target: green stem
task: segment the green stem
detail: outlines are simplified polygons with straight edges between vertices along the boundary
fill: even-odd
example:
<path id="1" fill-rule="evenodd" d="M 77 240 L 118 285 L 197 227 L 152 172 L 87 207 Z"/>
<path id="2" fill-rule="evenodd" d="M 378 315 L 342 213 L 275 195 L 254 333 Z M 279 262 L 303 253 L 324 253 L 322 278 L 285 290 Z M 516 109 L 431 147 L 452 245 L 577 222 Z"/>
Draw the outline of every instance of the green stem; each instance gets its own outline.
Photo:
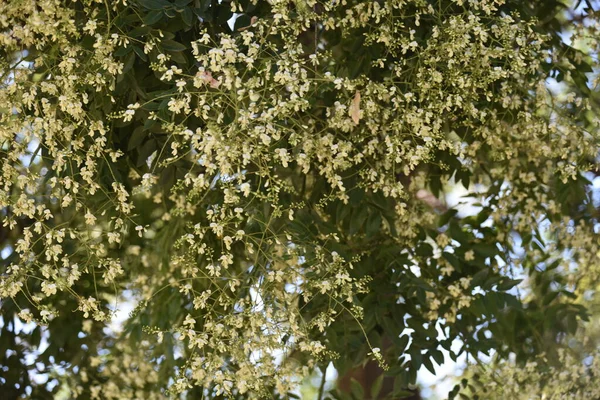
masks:
<path id="1" fill-rule="evenodd" d="M 322 377 L 319 389 L 318 396 L 318 400 L 322 400 L 323 399 L 325 383 L 326 383 L 326 367 L 321 369 Z"/>

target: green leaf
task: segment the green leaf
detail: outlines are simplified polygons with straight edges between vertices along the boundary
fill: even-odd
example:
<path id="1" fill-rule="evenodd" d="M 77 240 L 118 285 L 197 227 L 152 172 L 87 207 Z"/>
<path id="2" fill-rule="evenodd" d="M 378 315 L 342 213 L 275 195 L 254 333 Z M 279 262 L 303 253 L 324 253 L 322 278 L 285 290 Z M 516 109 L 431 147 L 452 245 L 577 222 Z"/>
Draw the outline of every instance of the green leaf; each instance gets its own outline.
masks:
<path id="1" fill-rule="evenodd" d="M 523 281 L 522 279 L 518 279 L 512 280 L 514 279 L 505 278 L 502 282 L 497 285 L 497 289 L 501 291 L 505 291 L 509 290 Z"/>
<path id="2" fill-rule="evenodd" d="M 351 383 L 351 391 L 353 395 L 356 399 L 364 399 L 364 390 L 362 386 L 355 378 L 351 378 L 350 385 Z"/>
<path id="3" fill-rule="evenodd" d="M 132 46 L 135 53 L 142 61 L 146 62 L 148 59 L 147 55 L 144 52 L 140 47 L 133 45 L 135 46 Z"/>
<path id="4" fill-rule="evenodd" d="M 41 329 L 39 326 L 35 328 L 31 334 L 31 339 L 30 341 L 32 345 L 37 346 L 40 344 L 41 338 Z"/>
<path id="5" fill-rule="evenodd" d="M 444 362 L 444 356 L 442 352 L 442 351 L 435 349 L 433 350 L 431 350 L 430 353 L 438 365 L 442 365 Z"/>
<path id="6" fill-rule="evenodd" d="M 403 350 L 406 349 L 410 339 L 409 335 L 402 335 L 398 337 L 396 338 L 398 339 L 393 339 L 393 341 L 396 346 L 399 350 Z"/>
<path id="7" fill-rule="evenodd" d="M 576 316 L 577 315 L 573 313 L 569 313 L 567 316 L 566 321 L 567 332 L 571 334 L 575 334 L 577 330 L 578 324 Z"/>
<path id="8" fill-rule="evenodd" d="M 451 238 L 457 241 L 461 244 L 465 244 L 469 242 L 469 234 L 463 230 L 457 222 L 451 219 L 448 232 Z"/>
<path id="9" fill-rule="evenodd" d="M 164 40 L 160 43 L 165 50 L 173 52 L 180 52 L 186 50 L 186 46 L 180 43 L 173 40 Z"/>
<path id="10" fill-rule="evenodd" d="M 349 214 L 352 210 L 352 208 L 347 205 L 346 205 L 341 202 L 339 202 L 336 209 L 336 220 L 335 220 L 337 224 L 341 224 L 344 220 Z"/>
<path id="11" fill-rule="evenodd" d="M 372 385 L 370 391 L 371 399 L 377 399 L 380 392 L 381 391 L 384 378 L 384 374 L 380 374 L 375 380 Z"/>
<path id="12" fill-rule="evenodd" d="M 148 102 L 150 103 L 145 103 L 142 107 L 143 109 L 151 111 L 155 111 L 159 109 L 160 105 L 160 103 L 156 102 Z M 151 125 L 155 125 L 156 121 L 152 119 L 148 119 L 144 122 L 144 126 L 147 130 Z"/>
<path id="13" fill-rule="evenodd" d="M 417 369 L 411 368 L 408 371 L 408 382 L 410 385 L 414 385 L 416 383 L 417 377 Z"/>
<path id="14" fill-rule="evenodd" d="M 112 54 L 116 57 L 120 57 L 124 56 L 128 54 L 133 50 L 131 45 L 127 47 L 121 47 Z"/>
<path id="15" fill-rule="evenodd" d="M 458 210 L 454 209 L 450 209 L 441 215 L 438 222 L 438 226 L 441 227 L 447 224 L 450 220 L 452 218 L 458 213 Z"/>
<path id="16" fill-rule="evenodd" d="M 171 61 L 172 60 L 182 65 L 187 65 L 188 63 L 187 59 L 184 52 L 170 52 L 171 57 Z"/>
<path id="17" fill-rule="evenodd" d="M 419 370 L 423 362 L 423 358 L 420 349 L 412 347 L 411 345 L 410 357 L 411 355 L 411 363 L 414 370 Z"/>
<path id="18" fill-rule="evenodd" d="M 154 153 L 157 149 L 157 144 L 156 140 L 149 140 L 144 143 L 144 145 L 139 149 L 138 153 L 138 157 L 136 165 L 136 167 L 140 167 L 144 165 L 152 153 Z"/>
<path id="19" fill-rule="evenodd" d="M 229 19 L 233 16 L 230 5 L 223 2 L 217 8 L 217 15 L 215 21 L 218 25 L 222 25 L 228 23 Z"/>
<path id="20" fill-rule="evenodd" d="M 553 302 L 560 293 L 561 292 L 555 291 L 550 291 L 544 295 L 542 302 L 543 305 L 546 306 Z"/>
<path id="21" fill-rule="evenodd" d="M 428 257 L 432 255 L 433 255 L 433 248 L 429 243 L 423 242 L 416 248 L 416 249 L 415 253 L 420 256 L 424 257 Z"/>
<path id="22" fill-rule="evenodd" d="M 234 30 L 237 31 L 243 28 L 249 27 L 251 24 L 251 19 L 248 15 L 244 14 L 238 16 L 235 20 L 234 26 Z"/>
<path id="23" fill-rule="evenodd" d="M 147 26 L 143 26 L 135 28 L 129 32 L 129 36 L 136 38 L 139 37 L 144 36 L 150 33 L 151 32 L 151 28 Z"/>
<path id="24" fill-rule="evenodd" d="M 356 208 L 353 212 L 352 219 L 350 223 L 349 229 L 349 233 L 352 234 L 356 233 L 360 231 L 366 220 L 368 216 L 368 210 L 365 206 L 356 210 Z"/>
<path id="25" fill-rule="evenodd" d="M 193 23 L 193 20 L 194 16 L 192 11 L 190 8 L 186 7 L 187 8 L 184 8 L 181 14 L 182 19 L 186 26 L 191 27 Z"/>
<path id="26" fill-rule="evenodd" d="M 458 273 L 462 271 L 462 267 L 461 262 L 453 253 L 443 252 L 442 257 L 446 259 Z"/>
<path id="27" fill-rule="evenodd" d="M 434 375 L 436 374 L 435 369 L 432 362 L 430 358 L 426 357 L 423 360 L 423 364 L 429 372 L 430 372 Z"/>
<path id="28" fill-rule="evenodd" d="M 463 186 L 467 189 L 469 189 L 470 185 L 470 182 L 471 172 L 467 170 L 466 171 L 462 171 L 461 176 L 459 179 Z"/>
<path id="29" fill-rule="evenodd" d="M 123 75 L 133 68 L 133 67 L 135 60 L 135 53 L 131 52 L 125 59 L 124 64 L 122 75 Z"/>
<path id="30" fill-rule="evenodd" d="M 495 285 L 503 279 L 501 276 L 491 276 L 489 277 L 488 277 L 482 285 L 481 285 L 484 290 L 490 290 Z"/>
<path id="31" fill-rule="evenodd" d="M 213 18 L 211 13 L 207 11 L 209 9 L 195 8 L 194 7 L 193 12 L 204 21 L 207 22 L 211 22 Z"/>
<path id="32" fill-rule="evenodd" d="M 138 126 L 140 127 L 135 128 L 130 138 L 129 138 L 127 150 L 130 151 L 140 146 L 146 137 L 148 136 L 147 133 L 142 126 Z"/>
<path id="33" fill-rule="evenodd" d="M 355 188 L 348 191 L 349 200 L 349 204 L 354 207 L 361 205 L 363 200 L 365 196 L 365 193 L 363 189 L 359 188 Z"/>
<path id="34" fill-rule="evenodd" d="M 139 4 L 144 7 L 151 10 L 161 10 L 168 7 L 171 7 L 172 5 L 171 3 L 165 0 L 138 0 Z"/>
<path id="35" fill-rule="evenodd" d="M 367 237 L 369 237 L 373 236 L 379 232 L 381 227 L 382 221 L 382 217 L 380 213 L 376 211 L 376 212 L 372 213 L 369 218 L 367 222 L 366 229 L 366 233 Z"/>
<path id="36" fill-rule="evenodd" d="M 471 287 L 474 288 L 482 285 L 484 281 L 487 277 L 489 273 L 489 269 L 485 269 L 481 270 L 474 275 L 473 276 L 471 282 Z"/>
<path id="37" fill-rule="evenodd" d="M 560 293 L 565 296 L 569 298 L 574 300 L 577 299 L 577 295 L 576 294 L 571 292 L 567 290 L 561 290 Z"/>
<path id="38" fill-rule="evenodd" d="M 473 246 L 473 250 L 478 254 L 485 257 L 493 257 L 498 254 L 498 250 L 496 246 L 494 245 L 483 243 L 479 243 L 474 245 Z"/>
<path id="39" fill-rule="evenodd" d="M 166 188 L 171 188 L 175 182 L 176 180 L 176 167 L 172 165 L 170 165 L 164 169 L 163 170 L 159 178 L 158 184 Z"/>
<path id="40" fill-rule="evenodd" d="M 143 19 L 144 24 L 150 26 L 157 23 L 163 19 L 164 13 L 162 10 L 154 10 L 145 15 Z"/>
<path id="41" fill-rule="evenodd" d="M 348 398 L 349 397 L 335 389 L 331 391 L 330 390 L 329 396 L 336 400 L 347 400 Z"/>

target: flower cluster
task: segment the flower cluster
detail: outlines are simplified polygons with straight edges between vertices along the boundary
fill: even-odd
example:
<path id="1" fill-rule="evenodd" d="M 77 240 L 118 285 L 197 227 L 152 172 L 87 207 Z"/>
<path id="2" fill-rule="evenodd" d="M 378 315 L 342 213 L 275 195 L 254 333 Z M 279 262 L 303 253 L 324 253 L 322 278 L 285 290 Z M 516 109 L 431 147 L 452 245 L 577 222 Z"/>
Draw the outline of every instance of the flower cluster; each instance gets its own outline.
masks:
<path id="1" fill-rule="evenodd" d="M 108 324 L 123 298 L 138 304 L 130 321 L 144 321 L 146 340 L 137 351 L 119 343 L 113 350 L 120 359 L 95 356 L 86 373 L 99 377 L 91 386 L 91 397 L 138 398 L 157 385 L 179 394 L 197 387 L 211 395 L 262 397 L 285 394 L 320 361 L 339 356 L 328 348 L 327 330 L 339 319 L 362 320 L 361 300 L 375 278 L 357 268 L 374 250 L 365 248 L 364 220 L 346 230 L 340 216 L 360 202 L 357 193 L 379 195 L 390 204 L 390 218 L 376 220 L 375 233 L 402 249 L 435 248 L 436 252 L 412 253 L 407 263 L 397 267 L 401 277 L 422 276 L 409 271 L 420 269 L 429 291 L 422 293 L 427 305 L 419 309 L 428 320 L 455 324 L 477 298 L 472 276 L 458 272 L 451 256 L 498 272 L 512 260 L 477 255 L 440 226 L 438 232 L 423 234 L 438 218 L 422 195 L 436 178 L 445 185 L 455 172 L 467 170 L 475 186 L 491 188 L 486 197 L 495 229 L 472 227 L 473 243 L 510 245 L 509 230 L 524 233 L 557 208 L 553 185 L 572 181 L 597 152 L 598 136 L 570 113 L 571 103 L 583 110 L 591 109 L 586 100 L 574 94 L 561 103 L 545 90 L 543 67 L 548 38 L 536 31 L 533 22 L 500 10 L 504 0 L 452 1 L 447 10 L 422 0 L 364 1 L 252 1 L 269 11 L 240 28 L 232 16 L 233 29 L 217 28 L 207 16 L 194 18 L 193 40 L 180 44 L 168 19 L 186 20 L 190 7 L 158 2 L 46 1 L 36 2 L 7 1 L 0 5 L 0 44 L 14 58 L 0 63 L 0 214 L 3 229 L 11 231 L 15 256 L 0 275 L 0 298 L 16 301 L 24 319 L 47 324 L 62 311 L 54 298 L 73 297 L 84 319 Z M 358 74 L 333 41 L 354 37 L 373 52 L 359 60 Z M 598 243 L 580 238 L 560 246 L 581 247 L 580 264 L 596 263 Z M 163 383 L 158 376 L 169 346 L 174 365 Z M 384 364 L 385 356 L 362 331 L 370 356 Z M 247 10 L 244 2 L 226 2 L 232 12 Z M 146 12 L 142 28 L 126 25 Z M 159 309 L 167 321 L 150 314 Z"/>

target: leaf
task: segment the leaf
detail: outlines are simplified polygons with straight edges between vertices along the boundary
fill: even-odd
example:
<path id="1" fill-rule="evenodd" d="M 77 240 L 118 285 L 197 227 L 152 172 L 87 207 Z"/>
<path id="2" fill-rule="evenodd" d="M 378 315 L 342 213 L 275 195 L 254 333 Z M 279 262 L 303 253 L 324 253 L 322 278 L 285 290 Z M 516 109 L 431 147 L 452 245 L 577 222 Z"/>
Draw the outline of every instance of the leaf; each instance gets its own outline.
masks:
<path id="1" fill-rule="evenodd" d="M 396 346 L 399 350 L 404 350 L 408 344 L 410 339 L 409 335 L 402 335 L 398 337 L 394 336 L 393 341 Z"/>
<path id="2" fill-rule="evenodd" d="M 138 0 L 141 6 L 151 10 L 161 10 L 168 7 L 172 6 L 173 5 L 169 2 L 165 0 Z"/>
<path id="3" fill-rule="evenodd" d="M 482 269 L 474 275 L 473 276 L 471 282 L 471 287 L 474 288 L 481 285 L 487 277 L 489 273 L 489 269 Z"/>
<path id="4" fill-rule="evenodd" d="M 352 208 L 346 205 L 341 202 L 339 202 L 339 203 L 336 210 L 336 217 L 335 222 L 340 225 L 349 214 L 352 209 Z"/>
<path id="5" fill-rule="evenodd" d="M 411 368 L 408 371 L 408 381 L 409 385 L 413 385 L 416 383 L 417 377 L 417 369 Z"/>
<path id="6" fill-rule="evenodd" d="M 147 56 L 144 52 L 140 47 L 133 45 L 135 46 L 132 46 L 135 53 L 142 61 L 146 61 L 148 60 Z"/>
<path id="7" fill-rule="evenodd" d="M 430 351 L 431 354 L 436 363 L 441 366 L 444 362 L 444 357 L 443 353 L 439 350 L 435 349 L 435 350 Z"/>
<path id="8" fill-rule="evenodd" d="M 393 393 L 394 399 L 414 398 L 415 394 L 415 393 L 405 389 L 398 389 L 400 390 L 395 390 Z"/>
<path id="9" fill-rule="evenodd" d="M 375 212 L 370 215 L 370 216 L 367 222 L 366 229 L 366 233 L 367 237 L 371 237 L 379 232 L 382 222 L 382 217 L 380 213 L 379 212 Z"/>
<path id="10" fill-rule="evenodd" d="M 193 11 L 196 15 L 202 19 L 202 21 L 209 22 L 211 22 L 213 18 L 211 13 L 204 9 L 200 8 L 194 8 Z"/>
<path id="11" fill-rule="evenodd" d="M 350 224 L 349 229 L 349 233 L 352 234 L 357 233 L 361 229 L 365 222 L 368 216 L 368 211 L 366 207 L 363 207 L 358 210 L 354 210 Z"/>
<path id="12" fill-rule="evenodd" d="M 162 20 L 164 14 L 162 10 L 155 10 L 150 12 L 143 18 L 143 20 L 144 24 L 149 26 L 154 24 Z"/>
<path id="13" fill-rule="evenodd" d="M 571 334 L 575 334 L 577 330 L 578 324 L 576 317 L 576 314 L 571 313 L 567 315 L 566 322 L 567 332 Z"/>
<path id="14" fill-rule="evenodd" d="M 137 162 L 135 167 L 140 167 L 145 164 L 147 160 L 151 155 L 153 153 L 157 150 L 157 144 L 156 140 L 149 140 L 144 143 L 144 145 L 139 149 Z"/>
<path id="15" fill-rule="evenodd" d="M 382 387 L 383 382 L 384 378 L 384 374 L 380 374 L 373 383 L 371 387 L 370 393 L 372 399 L 377 399 Z"/>
<path id="16" fill-rule="evenodd" d="M 160 43 L 165 50 L 173 52 L 179 52 L 184 51 L 187 47 L 184 45 L 180 43 L 173 40 L 164 40 Z"/>
<path id="17" fill-rule="evenodd" d="M 133 67 L 135 60 L 135 54 L 136 53 L 132 52 L 125 58 L 122 74 L 123 75 L 133 68 Z"/>
<path id="18" fill-rule="evenodd" d="M 40 344 L 41 338 L 41 329 L 39 326 L 35 328 L 31 334 L 31 338 L 30 341 L 34 346 L 38 346 Z"/>
<path id="19" fill-rule="evenodd" d="M 469 242 L 469 234 L 463 230 L 460 226 L 455 220 L 451 220 L 450 223 L 448 232 L 449 232 L 451 238 L 457 241 L 462 244 L 465 244 Z"/>
<path id="20" fill-rule="evenodd" d="M 112 54 L 116 57 L 119 57 L 124 56 L 128 54 L 133 50 L 131 46 L 127 46 L 129 47 L 121 47 Z"/>
<path id="21" fill-rule="evenodd" d="M 351 117 L 355 125 L 359 124 L 360 118 L 360 106 L 361 96 L 359 91 L 357 90 L 355 93 L 354 99 L 353 99 L 349 109 L 349 114 Z"/>
<path id="22" fill-rule="evenodd" d="M 227 24 L 233 15 L 233 13 L 229 4 L 225 4 L 225 2 L 222 2 L 217 8 L 217 13 L 215 21 L 218 25 Z"/>
<path id="23" fill-rule="evenodd" d="M 336 400 L 345 400 L 349 398 L 345 395 L 346 394 L 341 393 L 337 390 L 333 390 L 329 392 L 329 396 Z"/>
<path id="24" fill-rule="evenodd" d="M 424 257 L 428 257 L 433 255 L 433 248 L 429 243 L 423 242 L 415 249 L 415 253 L 420 256 Z"/>
<path id="25" fill-rule="evenodd" d="M 447 224 L 450 220 L 452 218 L 458 213 L 458 210 L 454 209 L 450 209 L 444 213 L 439 217 L 438 226 L 441 227 Z"/>
<path id="26" fill-rule="evenodd" d="M 505 278 L 507 279 L 502 280 L 502 282 L 497 285 L 497 289 L 501 291 L 505 291 L 509 290 L 523 281 L 522 279 L 518 279 L 512 280 L 514 279 Z"/>
<path id="27" fill-rule="evenodd" d="M 243 14 L 241 15 L 240 15 L 235 19 L 234 28 L 235 31 L 242 31 L 249 28 L 252 24 L 251 19 L 248 15 L 244 14 Z"/>
<path id="28" fill-rule="evenodd" d="M 170 165 L 164 169 L 161 174 L 159 178 L 158 184 L 166 188 L 171 188 L 175 182 L 176 180 L 176 167 L 172 165 Z"/>
<path id="29" fill-rule="evenodd" d="M 355 398 L 358 399 L 364 399 L 364 390 L 362 386 L 355 378 L 351 378 L 351 391 Z"/>
<path id="30" fill-rule="evenodd" d="M 134 38 L 144 36 L 151 32 L 151 28 L 147 26 L 142 26 L 134 29 L 129 32 L 129 36 L 134 37 Z"/>
<path id="31" fill-rule="evenodd" d="M 420 349 L 411 347 L 411 349 L 410 353 L 412 366 L 416 372 L 420 368 L 423 362 L 423 358 Z"/>
<path id="32" fill-rule="evenodd" d="M 130 138 L 129 138 L 127 150 L 130 151 L 140 146 L 144 140 L 147 136 L 147 135 L 143 127 L 139 126 L 133 132 Z"/>
<path id="33" fill-rule="evenodd" d="M 473 249 L 476 253 L 481 255 L 485 257 L 493 257 L 498 254 L 498 250 L 496 246 L 491 244 L 482 243 L 478 243 L 478 244 L 473 245 Z"/>
<path id="34" fill-rule="evenodd" d="M 160 103 L 153 101 L 154 102 L 145 103 L 142 107 L 143 109 L 151 111 L 155 111 L 159 109 L 160 105 Z M 155 123 L 155 120 L 149 119 L 147 119 L 144 123 L 144 128 L 148 128 Z"/>
<path id="35" fill-rule="evenodd" d="M 423 364 L 429 372 L 431 372 L 434 376 L 435 374 L 435 369 L 433 364 L 430 358 L 426 357 L 423 360 Z"/>
<path id="36" fill-rule="evenodd" d="M 184 8 L 181 14 L 182 19 L 186 26 L 191 27 L 193 23 L 193 17 L 194 17 L 193 13 L 191 9 L 186 7 L 187 8 Z"/>
<path id="37" fill-rule="evenodd" d="M 456 271 L 460 272 L 462 271 L 462 267 L 461 263 L 457 257 L 454 254 L 446 252 L 442 252 L 442 257 L 445 258 Z"/>
<path id="38" fill-rule="evenodd" d="M 184 52 L 170 52 L 171 58 L 171 60 L 181 65 L 187 65 L 188 63 L 188 61 L 186 57 Z"/>

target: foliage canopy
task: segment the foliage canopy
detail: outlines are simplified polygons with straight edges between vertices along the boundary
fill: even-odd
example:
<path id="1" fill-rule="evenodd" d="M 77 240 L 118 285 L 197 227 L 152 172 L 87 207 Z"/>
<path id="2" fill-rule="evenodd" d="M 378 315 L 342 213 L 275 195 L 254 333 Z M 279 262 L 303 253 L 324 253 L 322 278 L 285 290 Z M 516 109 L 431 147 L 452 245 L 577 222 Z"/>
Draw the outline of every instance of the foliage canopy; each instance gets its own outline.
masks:
<path id="1" fill-rule="evenodd" d="M 587 172 L 595 170 L 598 154 L 597 38 L 597 15 L 588 1 L 568 7 L 559 1 L 464 0 L 173 0 L 8 0 L 0 3 L 0 218 L 1 389 L 8 397 L 133 398 L 288 398 L 302 377 L 332 362 L 342 376 L 373 359 L 394 383 L 385 394 L 397 399 L 412 385 L 421 366 L 433 372 L 446 356 L 493 354 L 501 361 L 515 354 L 517 367 L 525 365 L 541 377 L 566 357 L 567 340 L 590 315 L 582 299 L 597 283 L 600 249 L 597 206 L 593 203 Z M 328 393 L 341 399 L 379 397 L 383 377 L 376 384 Z M 445 192 L 463 186 L 468 209 L 445 204 Z M 594 389 L 583 379 L 567 391 L 577 397 Z M 573 31 L 572 46 L 559 37 L 567 24 Z M 548 89 L 548 78 L 562 83 L 560 92 Z M 118 311 L 131 304 L 136 306 L 126 318 Z M 463 345 L 457 353 L 450 347 L 457 339 Z M 552 394 L 566 394 L 559 384 Z"/>

